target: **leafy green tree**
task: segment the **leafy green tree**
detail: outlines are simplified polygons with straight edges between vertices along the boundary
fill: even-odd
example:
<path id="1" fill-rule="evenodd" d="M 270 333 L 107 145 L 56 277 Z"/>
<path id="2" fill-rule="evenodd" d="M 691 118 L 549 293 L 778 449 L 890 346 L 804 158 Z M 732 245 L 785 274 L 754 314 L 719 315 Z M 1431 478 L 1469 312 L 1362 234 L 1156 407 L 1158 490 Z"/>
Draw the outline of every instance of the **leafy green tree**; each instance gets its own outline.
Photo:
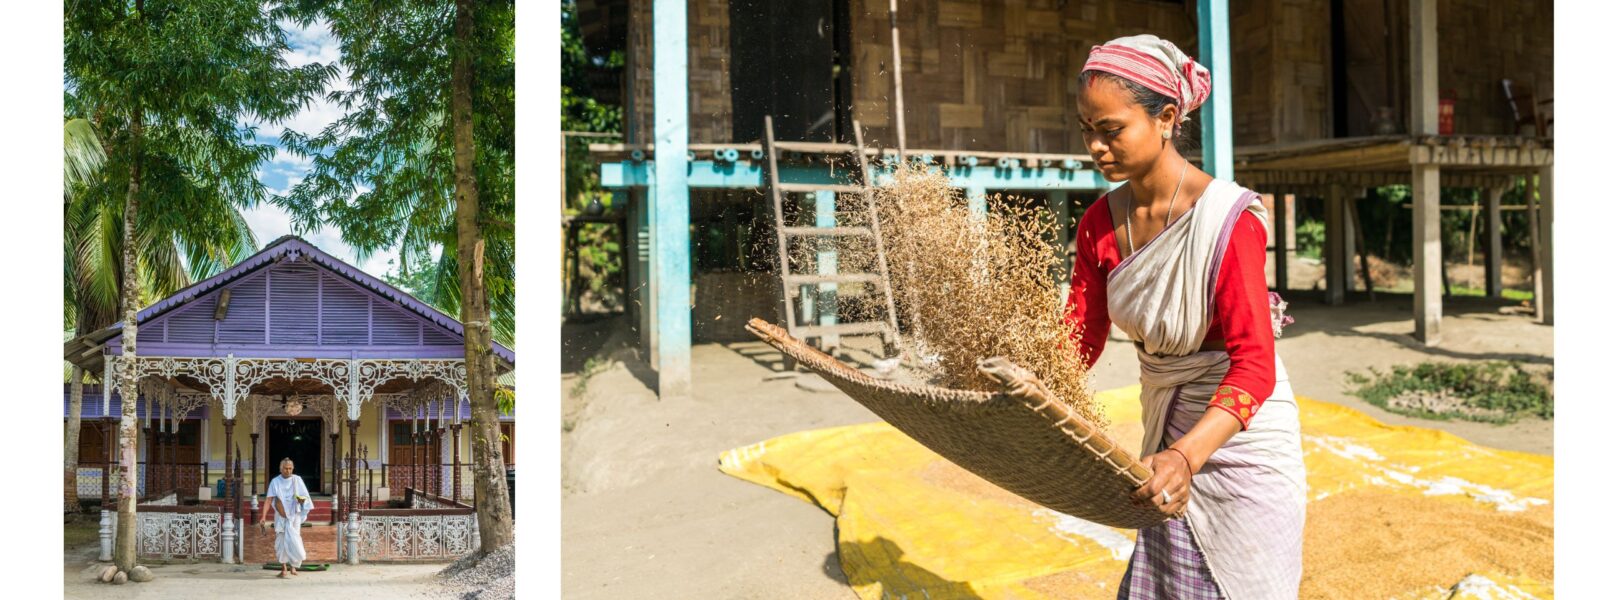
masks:
<path id="1" fill-rule="evenodd" d="M 121 194 L 121 248 L 162 247 L 145 240 L 154 229 L 188 233 L 233 230 L 238 225 L 222 207 L 251 207 L 269 197 L 254 173 L 274 152 L 273 146 L 255 142 L 253 129 L 238 125 L 247 119 L 275 124 L 289 118 L 316 97 L 332 74 L 331 67 L 315 64 L 291 68 L 283 58 L 288 50 L 280 6 L 247 0 L 125 0 L 113 2 L 70 1 L 65 5 L 64 66 L 70 113 L 94 120 L 107 150 L 102 179 L 86 192 L 92 198 Z M 130 570 L 136 564 L 135 467 L 137 428 L 134 402 L 124 402 L 120 425 L 118 522 L 114 558 L 117 567 Z M 136 398 L 137 316 L 141 295 L 141 253 L 127 250 L 121 253 L 120 313 L 123 326 L 123 356 L 118 377 L 122 398 Z M 197 245 L 188 248 L 188 267 L 202 271 L 231 259 L 219 246 Z M 177 255 L 158 260 L 165 265 L 177 264 Z M 178 271 L 162 268 L 150 273 Z"/>
<path id="2" fill-rule="evenodd" d="M 141 288 L 140 306 L 176 292 L 196 279 L 203 279 L 256 252 L 257 242 L 238 207 L 226 202 L 208 202 L 191 207 L 206 212 L 177 215 L 173 218 L 149 218 L 166 209 L 191 210 L 179 204 L 150 203 L 138 226 L 136 260 L 140 270 L 139 279 L 152 284 Z M 121 233 L 124 195 L 93 185 L 94 193 L 80 193 L 68 204 L 63 241 L 68 324 L 87 334 L 111 325 L 116 319 L 121 295 L 123 240 Z M 81 427 L 82 369 L 75 366 L 68 380 L 71 385 L 65 461 L 66 511 L 77 511 L 76 474 L 78 433 Z M 187 221 L 224 224 L 221 228 L 189 227 L 174 231 L 168 225 Z"/>
<path id="3" fill-rule="evenodd" d="M 419 300 L 436 307 L 438 303 L 437 281 L 438 273 L 438 264 L 429 254 L 424 254 L 408 264 L 382 277 L 386 282 L 403 290 Z M 394 261 L 390 260 L 389 265 L 392 270 L 396 268 Z"/>
<path id="4" fill-rule="evenodd" d="M 459 314 L 465 327 L 469 403 L 473 412 L 471 442 L 482 551 L 486 553 L 511 542 L 512 526 L 504 467 L 498 440 L 491 329 L 507 338 L 514 333 L 514 115 L 513 8 L 509 2 L 348 0 L 295 0 L 295 13 L 302 22 L 325 20 L 339 40 L 349 89 L 329 96 L 348 113 L 319 133 L 286 132 L 284 146 L 312 161 L 308 174 L 279 202 L 293 215 L 297 231 L 334 226 L 359 254 L 398 245 L 403 272 L 437 246 L 443 247 L 435 278 L 438 307 Z"/>
<path id="5" fill-rule="evenodd" d="M 619 50 L 603 56 L 590 55 L 579 30 L 576 5 L 573 0 L 562 0 L 562 31 L 561 85 L 562 91 L 561 124 L 563 131 L 606 133 L 620 133 L 623 116 L 622 107 L 600 101 L 594 97 L 591 77 L 619 77 L 626 56 Z M 616 297 L 622 286 L 623 262 L 620 226 L 596 224 L 570 226 L 563 234 L 577 236 L 578 267 L 574 273 L 567 261 L 563 261 L 564 281 L 568 283 L 568 311 L 575 309 L 586 291 L 604 298 Z M 610 207 L 611 194 L 600 188 L 598 172 L 587 150 L 587 138 L 573 138 L 566 143 L 565 187 L 569 197 L 563 199 L 565 213 L 574 215 L 584 211 L 591 199 L 598 197 L 604 206 Z M 589 281 L 586 289 L 577 285 L 584 277 Z"/>

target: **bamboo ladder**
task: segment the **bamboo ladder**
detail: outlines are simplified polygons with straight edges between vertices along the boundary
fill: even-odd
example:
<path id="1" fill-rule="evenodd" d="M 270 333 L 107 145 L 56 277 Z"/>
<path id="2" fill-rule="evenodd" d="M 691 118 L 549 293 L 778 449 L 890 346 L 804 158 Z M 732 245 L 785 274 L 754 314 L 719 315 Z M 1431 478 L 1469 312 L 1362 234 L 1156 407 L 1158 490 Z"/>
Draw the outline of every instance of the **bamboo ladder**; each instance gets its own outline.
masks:
<path id="1" fill-rule="evenodd" d="M 764 149 L 766 190 L 771 202 L 776 235 L 784 310 L 782 324 L 791 336 L 805 342 L 831 335 L 879 335 L 885 348 L 885 357 L 898 353 L 901 343 L 892 288 L 890 284 L 871 178 L 869 162 L 862 142 L 860 123 L 853 122 L 855 145 L 775 141 L 772 116 L 765 117 Z M 865 282 L 884 297 L 887 319 L 825 325 L 799 325 L 795 317 L 795 294 L 800 286 Z M 792 272 L 788 247 L 790 238 L 841 238 L 845 237 L 869 237 L 875 254 L 876 272 L 833 274 L 796 274 Z M 866 227 L 807 227 L 786 225 L 783 215 L 783 198 L 785 193 L 814 193 L 819 191 L 861 195 L 868 209 L 870 224 Z M 779 153 L 785 150 L 800 153 L 841 156 L 854 155 L 860 185 L 838 184 L 784 183 L 779 175 Z M 793 371 L 794 360 L 785 355 L 784 368 Z"/>

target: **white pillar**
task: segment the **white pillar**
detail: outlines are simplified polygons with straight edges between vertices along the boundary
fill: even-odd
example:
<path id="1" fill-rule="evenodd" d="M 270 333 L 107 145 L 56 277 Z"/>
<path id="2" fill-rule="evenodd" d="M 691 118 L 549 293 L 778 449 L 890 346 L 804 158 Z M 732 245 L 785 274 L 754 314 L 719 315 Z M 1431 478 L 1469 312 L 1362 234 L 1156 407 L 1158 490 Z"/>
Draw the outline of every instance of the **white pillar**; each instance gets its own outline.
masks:
<path id="1" fill-rule="evenodd" d="M 112 561 L 113 539 L 113 525 L 114 513 L 103 508 L 109 503 L 109 498 L 102 498 L 102 508 L 100 512 L 100 552 L 98 560 L 103 561 Z M 109 471 L 102 475 L 109 478 Z"/>
<path id="2" fill-rule="evenodd" d="M 1347 228 L 1344 205 L 1347 201 L 1345 185 L 1333 185 L 1323 204 L 1326 228 L 1323 252 L 1323 260 L 1325 268 L 1325 302 L 1331 305 L 1340 305 L 1344 303 L 1348 278 L 1349 264 L 1347 249 Z"/>
<path id="3" fill-rule="evenodd" d="M 234 557 L 234 551 L 235 535 L 233 514 L 229 512 L 223 513 L 222 530 L 221 562 L 225 564 L 231 564 L 235 562 Z"/>
<path id="4" fill-rule="evenodd" d="M 1415 337 L 1426 346 L 1436 346 L 1441 339 L 1442 305 L 1442 257 L 1440 211 L 1440 168 L 1436 165 L 1413 165 L 1413 261 Z"/>
<path id="5" fill-rule="evenodd" d="M 346 533 L 346 554 L 347 562 L 352 565 L 359 564 L 359 551 L 360 528 L 359 513 L 352 511 L 349 516 L 345 529 Z"/>

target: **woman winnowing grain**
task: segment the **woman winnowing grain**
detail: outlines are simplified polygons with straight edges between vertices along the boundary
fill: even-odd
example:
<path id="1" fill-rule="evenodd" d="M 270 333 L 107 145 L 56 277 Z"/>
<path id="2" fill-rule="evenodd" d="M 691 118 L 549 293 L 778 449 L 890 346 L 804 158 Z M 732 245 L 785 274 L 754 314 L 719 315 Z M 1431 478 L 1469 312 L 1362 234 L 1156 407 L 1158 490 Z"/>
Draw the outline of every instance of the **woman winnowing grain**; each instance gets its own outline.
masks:
<path id="1" fill-rule="evenodd" d="M 1209 72 L 1167 41 L 1148 35 L 1120 38 L 1093 49 L 1080 76 L 1079 113 L 1085 144 L 1107 180 L 1126 183 L 1091 204 L 1079 223 L 1068 320 L 1082 326 L 1081 352 L 1091 367 L 1102 350 L 1113 322 L 1134 340 L 1141 366 L 1144 437 L 1141 454 L 1154 475 L 1129 501 L 1154 503 L 1173 519 L 1138 531 L 1136 546 L 1120 588 L 1119 598 L 1296 598 L 1299 588 L 1306 487 L 1296 402 L 1274 346 L 1273 301 L 1264 278 L 1266 211 L 1256 194 L 1231 182 L 1216 180 L 1188 162 L 1177 149 L 1184 116 L 1198 108 L 1211 90 Z"/>

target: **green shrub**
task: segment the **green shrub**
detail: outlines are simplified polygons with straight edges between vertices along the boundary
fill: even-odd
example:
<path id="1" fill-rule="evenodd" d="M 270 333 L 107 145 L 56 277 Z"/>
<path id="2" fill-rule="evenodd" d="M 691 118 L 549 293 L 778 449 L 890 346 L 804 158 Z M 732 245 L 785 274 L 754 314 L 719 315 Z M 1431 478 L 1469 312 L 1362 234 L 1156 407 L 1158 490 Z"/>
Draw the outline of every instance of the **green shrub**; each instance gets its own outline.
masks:
<path id="1" fill-rule="evenodd" d="M 1352 393 L 1368 402 L 1396 413 L 1431 419 L 1448 419 L 1455 418 L 1496 423 L 1508 423 L 1526 416 L 1553 419 L 1553 372 L 1534 372 L 1514 363 L 1499 361 L 1476 363 L 1423 363 L 1413 366 L 1394 366 L 1388 374 L 1372 369 L 1370 376 L 1347 372 L 1347 381 L 1357 388 Z M 1414 401 L 1398 402 L 1420 397 L 1440 400 L 1434 404 L 1448 408 L 1420 406 Z"/>
<path id="2" fill-rule="evenodd" d="M 1296 251 L 1299 256 L 1314 259 L 1320 259 L 1325 242 L 1325 226 L 1322 221 L 1312 220 L 1306 220 L 1296 227 Z"/>

